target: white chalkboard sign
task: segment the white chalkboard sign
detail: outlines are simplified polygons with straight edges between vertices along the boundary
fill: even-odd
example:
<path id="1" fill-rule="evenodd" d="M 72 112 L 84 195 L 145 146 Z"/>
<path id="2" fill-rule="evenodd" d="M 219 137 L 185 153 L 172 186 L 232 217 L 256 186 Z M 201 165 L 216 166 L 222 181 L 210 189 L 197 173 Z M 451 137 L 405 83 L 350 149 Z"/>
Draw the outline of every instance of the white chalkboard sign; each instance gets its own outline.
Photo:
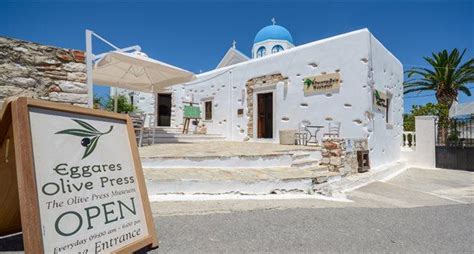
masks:
<path id="1" fill-rule="evenodd" d="M 4 135 L 2 145 L 8 138 L 13 144 L 16 162 L 14 166 L 17 175 L 18 199 L 24 237 L 25 251 L 33 253 L 107 253 L 116 252 L 127 253 L 149 246 L 157 246 L 157 239 L 132 126 L 129 116 L 24 98 L 11 102 L 11 135 Z M 3 227 L 0 220 L 0 232 L 7 226 Z"/>

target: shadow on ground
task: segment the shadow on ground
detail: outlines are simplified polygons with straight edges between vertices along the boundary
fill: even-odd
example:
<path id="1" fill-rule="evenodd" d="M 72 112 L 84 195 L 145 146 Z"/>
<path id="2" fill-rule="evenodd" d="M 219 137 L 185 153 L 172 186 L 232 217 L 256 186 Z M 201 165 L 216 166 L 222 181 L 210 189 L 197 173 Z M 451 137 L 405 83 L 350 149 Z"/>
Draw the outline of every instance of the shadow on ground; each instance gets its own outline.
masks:
<path id="1" fill-rule="evenodd" d="M 9 252 L 24 251 L 23 240 L 23 236 L 22 234 L 18 234 L 9 237 L 0 239 L 0 252 Z"/>

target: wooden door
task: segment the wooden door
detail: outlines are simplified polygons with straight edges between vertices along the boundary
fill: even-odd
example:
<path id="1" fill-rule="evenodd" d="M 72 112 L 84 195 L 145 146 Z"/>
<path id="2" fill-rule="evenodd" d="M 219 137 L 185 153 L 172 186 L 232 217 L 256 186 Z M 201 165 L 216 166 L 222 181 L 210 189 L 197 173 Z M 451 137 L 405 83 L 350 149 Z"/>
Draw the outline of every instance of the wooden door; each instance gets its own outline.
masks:
<path id="1" fill-rule="evenodd" d="M 257 108 L 258 115 L 257 124 L 258 134 L 258 138 L 273 138 L 273 93 L 265 93 L 263 94 L 258 94 L 257 99 L 258 103 Z"/>

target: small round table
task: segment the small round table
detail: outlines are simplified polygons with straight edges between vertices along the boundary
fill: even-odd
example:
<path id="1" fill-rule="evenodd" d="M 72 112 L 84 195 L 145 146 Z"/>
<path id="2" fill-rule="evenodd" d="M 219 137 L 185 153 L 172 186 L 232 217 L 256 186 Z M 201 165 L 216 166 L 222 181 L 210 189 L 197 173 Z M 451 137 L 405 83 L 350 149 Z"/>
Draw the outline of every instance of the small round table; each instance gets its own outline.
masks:
<path id="1" fill-rule="evenodd" d="M 309 135 L 308 136 L 307 143 L 310 143 L 319 144 L 317 137 L 318 132 L 323 128 L 324 128 L 324 126 L 316 125 L 309 125 L 305 127 L 305 128 Z M 312 141 L 310 140 L 314 138 L 314 141 Z M 312 131 L 313 130 L 315 131 Z"/>

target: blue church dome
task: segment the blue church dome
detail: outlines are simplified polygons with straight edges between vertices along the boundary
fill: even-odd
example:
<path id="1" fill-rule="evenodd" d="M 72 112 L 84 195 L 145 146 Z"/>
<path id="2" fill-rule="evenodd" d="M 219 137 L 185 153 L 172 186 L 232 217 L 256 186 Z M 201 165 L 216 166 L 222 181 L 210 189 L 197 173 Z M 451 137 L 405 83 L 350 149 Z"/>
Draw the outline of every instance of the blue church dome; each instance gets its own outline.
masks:
<path id="1" fill-rule="evenodd" d="M 289 31 L 285 28 L 281 26 L 277 25 L 270 25 L 263 28 L 259 31 L 255 37 L 254 42 L 254 44 L 260 42 L 267 40 L 285 40 L 293 44 L 293 40 L 291 35 Z"/>

